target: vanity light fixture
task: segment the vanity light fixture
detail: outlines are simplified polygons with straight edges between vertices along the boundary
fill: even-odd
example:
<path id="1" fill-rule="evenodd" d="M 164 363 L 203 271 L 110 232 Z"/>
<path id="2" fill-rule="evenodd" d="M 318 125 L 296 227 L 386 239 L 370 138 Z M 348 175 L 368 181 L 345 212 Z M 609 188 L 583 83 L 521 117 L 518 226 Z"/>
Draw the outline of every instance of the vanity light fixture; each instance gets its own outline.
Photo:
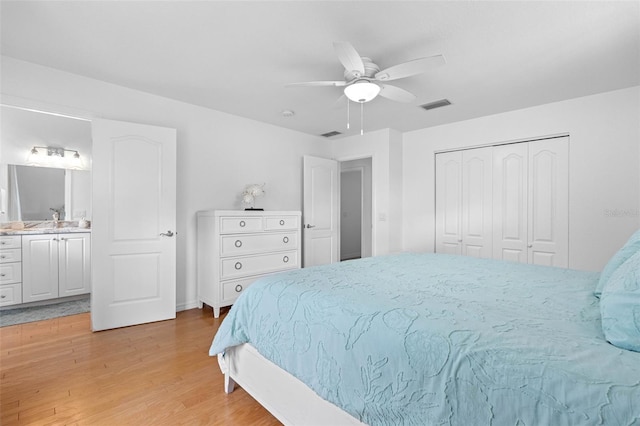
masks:
<path id="1" fill-rule="evenodd" d="M 65 152 L 73 152 L 73 159 L 79 159 L 80 155 L 77 150 L 73 150 L 62 148 L 50 147 L 34 146 L 31 150 L 31 155 L 38 155 L 39 153 L 38 149 L 47 149 L 47 156 L 61 157 L 61 158 L 65 156 Z"/>

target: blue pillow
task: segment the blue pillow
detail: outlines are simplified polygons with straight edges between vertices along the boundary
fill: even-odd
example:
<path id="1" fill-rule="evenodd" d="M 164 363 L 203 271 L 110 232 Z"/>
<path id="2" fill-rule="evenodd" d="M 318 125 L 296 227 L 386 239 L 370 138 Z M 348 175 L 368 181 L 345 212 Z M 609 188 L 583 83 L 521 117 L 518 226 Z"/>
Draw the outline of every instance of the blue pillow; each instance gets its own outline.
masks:
<path id="1" fill-rule="evenodd" d="M 640 229 L 632 235 L 622 248 L 613 255 L 602 271 L 597 285 L 593 295 L 599 298 L 607 281 L 616 269 L 640 249 Z"/>
<path id="2" fill-rule="evenodd" d="M 606 283 L 601 294 L 600 307 L 602 319 L 602 326 L 605 337 L 611 344 L 624 349 L 640 352 L 640 251 L 637 252 L 616 269 Z"/>

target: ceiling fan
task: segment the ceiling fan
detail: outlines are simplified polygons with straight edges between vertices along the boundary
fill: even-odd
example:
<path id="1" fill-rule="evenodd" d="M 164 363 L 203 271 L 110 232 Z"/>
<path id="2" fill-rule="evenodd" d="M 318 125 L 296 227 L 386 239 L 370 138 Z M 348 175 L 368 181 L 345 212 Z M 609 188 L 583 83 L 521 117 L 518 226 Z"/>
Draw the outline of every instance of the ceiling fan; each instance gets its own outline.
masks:
<path id="1" fill-rule="evenodd" d="M 308 87 L 327 86 L 344 87 L 344 95 L 353 102 L 364 103 L 370 101 L 379 95 L 391 100 L 401 102 L 410 102 L 416 99 L 415 95 L 399 87 L 383 83 L 389 81 L 409 77 L 423 73 L 438 66 L 446 63 L 443 55 L 438 55 L 412 60 L 381 70 L 369 57 L 361 57 L 352 45 L 347 41 L 334 42 L 334 49 L 340 62 L 345 67 L 344 80 L 330 81 L 315 81 L 287 84 L 286 87 Z"/>

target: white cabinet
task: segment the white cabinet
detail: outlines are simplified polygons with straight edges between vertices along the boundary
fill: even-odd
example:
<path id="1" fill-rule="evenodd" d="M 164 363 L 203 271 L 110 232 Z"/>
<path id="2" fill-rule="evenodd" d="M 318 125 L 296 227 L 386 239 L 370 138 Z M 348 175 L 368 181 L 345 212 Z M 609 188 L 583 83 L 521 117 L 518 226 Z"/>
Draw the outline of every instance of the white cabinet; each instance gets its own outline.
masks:
<path id="1" fill-rule="evenodd" d="M 21 236 L 9 235 L 7 236 L 0 236 L 0 306 L 5 306 L 22 303 L 22 269 Z"/>
<path id="2" fill-rule="evenodd" d="M 436 154 L 436 252 L 452 254 L 462 254 L 477 257 L 492 258 L 492 219 L 491 215 L 492 203 L 492 156 L 491 147 L 458 151 Z"/>
<path id="3" fill-rule="evenodd" d="M 436 154 L 436 252 L 465 255 L 560 267 L 568 267 L 568 136 L 550 139 L 441 153 Z"/>
<path id="4" fill-rule="evenodd" d="M 90 292 L 90 233 L 65 233 L 63 234 L 49 234 L 27 235 L 22 236 L 23 289 L 23 303 L 31 302 L 88 293 Z"/>
<path id="5" fill-rule="evenodd" d="M 274 212 L 252 211 L 202 211 L 197 213 L 197 283 L 199 304 L 205 303 L 213 308 L 214 316 L 219 317 L 221 307 L 232 305 L 239 295 L 259 277 L 281 271 L 300 268 L 301 256 L 301 213 L 297 211 L 278 211 Z"/>

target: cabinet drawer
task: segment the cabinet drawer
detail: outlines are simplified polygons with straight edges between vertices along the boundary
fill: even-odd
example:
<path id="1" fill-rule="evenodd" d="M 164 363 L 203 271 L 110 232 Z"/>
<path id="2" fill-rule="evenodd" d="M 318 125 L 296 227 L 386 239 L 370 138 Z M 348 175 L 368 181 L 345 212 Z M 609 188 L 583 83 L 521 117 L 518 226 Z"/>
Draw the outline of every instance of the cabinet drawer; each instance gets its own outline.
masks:
<path id="1" fill-rule="evenodd" d="M 0 284 L 20 283 L 22 280 L 22 265 L 19 261 L 14 263 L 6 263 L 0 264 Z"/>
<path id="2" fill-rule="evenodd" d="M 223 303 L 232 303 L 238 298 L 240 294 L 250 286 L 257 278 L 253 277 L 248 279 L 240 279 L 222 282 L 222 299 Z"/>
<path id="3" fill-rule="evenodd" d="M 15 283 L 13 284 L 0 285 L 0 306 L 4 306 L 9 305 L 18 304 L 22 303 L 22 287 L 20 283 Z"/>
<path id="4" fill-rule="evenodd" d="M 22 243 L 22 237 L 19 235 L 11 235 L 9 236 L 0 236 L 0 249 L 20 249 L 22 246 L 21 241 Z"/>
<path id="5" fill-rule="evenodd" d="M 21 249 L 17 248 L 15 249 L 4 249 L 0 250 L 0 263 L 16 262 L 20 262 L 22 257 L 22 253 Z"/>
<path id="6" fill-rule="evenodd" d="M 294 269 L 298 267 L 298 251 L 286 251 L 288 252 L 273 253 L 254 256 L 239 257 L 223 259 L 221 262 L 221 278 L 223 279 L 246 276 L 261 274 L 271 272 L 288 269 Z"/>
<path id="7" fill-rule="evenodd" d="M 298 216 L 276 216 L 272 217 L 265 217 L 265 230 L 294 230 L 298 228 Z"/>
<path id="8" fill-rule="evenodd" d="M 220 233 L 223 234 L 233 233 L 250 232 L 262 231 L 263 226 L 261 217 L 220 217 Z"/>
<path id="9" fill-rule="evenodd" d="M 290 249 L 294 249 L 298 247 L 297 232 L 290 232 L 288 233 L 269 233 L 250 235 L 231 235 L 221 237 L 221 256 L 236 255 Z"/>

